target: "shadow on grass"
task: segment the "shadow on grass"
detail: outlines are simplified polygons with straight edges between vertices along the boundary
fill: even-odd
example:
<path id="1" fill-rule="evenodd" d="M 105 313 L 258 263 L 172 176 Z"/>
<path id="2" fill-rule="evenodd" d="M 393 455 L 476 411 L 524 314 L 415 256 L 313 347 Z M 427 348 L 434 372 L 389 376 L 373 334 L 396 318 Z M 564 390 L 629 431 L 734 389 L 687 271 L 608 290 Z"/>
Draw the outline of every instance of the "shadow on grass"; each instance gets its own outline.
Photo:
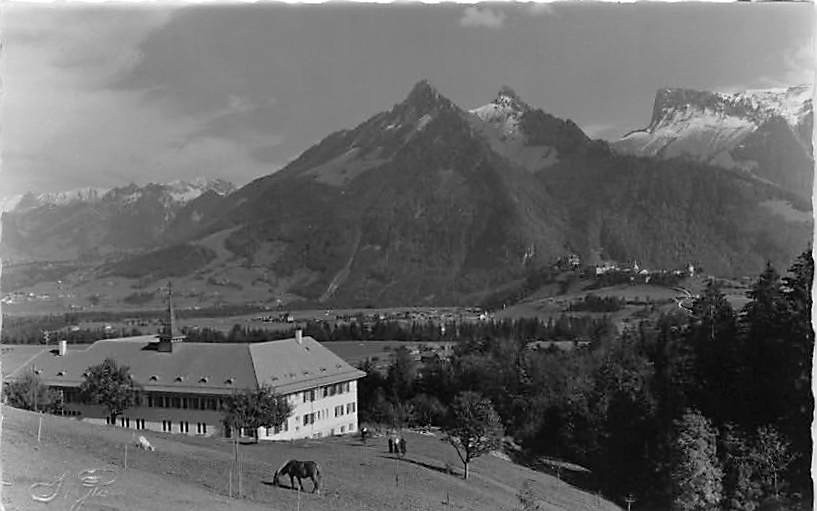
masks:
<path id="1" fill-rule="evenodd" d="M 392 456 L 388 456 L 382 455 L 379 457 L 386 459 L 397 459 L 403 462 L 410 463 L 428 469 L 436 471 L 440 473 L 455 476 L 462 476 L 453 469 L 449 470 L 445 467 L 403 457 L 404 458 L 399 458 Z"/>

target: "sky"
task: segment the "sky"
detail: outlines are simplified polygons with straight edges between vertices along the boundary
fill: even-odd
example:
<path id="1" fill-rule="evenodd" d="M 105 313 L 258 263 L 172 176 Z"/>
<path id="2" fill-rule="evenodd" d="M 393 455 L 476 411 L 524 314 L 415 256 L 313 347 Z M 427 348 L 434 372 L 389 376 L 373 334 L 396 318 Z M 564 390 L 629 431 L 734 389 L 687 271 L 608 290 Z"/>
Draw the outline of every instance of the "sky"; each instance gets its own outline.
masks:
<path id="1" fill-rule="evenodd" d="M 427 79 L 444 95 L 465 109 L 491 102 L 503 84 L 512 87 L 528 104 L 574 121 L 593 137 L 612 139 L 648 124 L 656 90 L 667 86 L 726 91 L 813 83 L 813 6 L 809 4 L 590 3 L 443 5 L 267 5 L 183 6 L 28 4 L 5 2 L 0 17 L 0 33 L 4 34 L 0 71 L 4 99 L 0 111 L 0 197 L 31 191 L 38 193 L 86 187 L 108 187 L 202 177 L 225 178 L 239 185 L 277 170 L 335 130 L 350 128 L 403 100 L 417 80 Z"/>

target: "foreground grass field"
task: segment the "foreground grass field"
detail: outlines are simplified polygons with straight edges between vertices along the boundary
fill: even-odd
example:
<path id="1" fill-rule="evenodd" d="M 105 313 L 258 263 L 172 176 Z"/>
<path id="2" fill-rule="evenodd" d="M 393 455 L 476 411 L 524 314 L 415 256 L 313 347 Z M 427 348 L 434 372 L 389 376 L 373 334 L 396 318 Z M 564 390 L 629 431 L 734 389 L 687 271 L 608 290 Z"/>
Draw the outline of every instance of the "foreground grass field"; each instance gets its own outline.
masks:
<path id="1" fill-rule="evenodd" d="M 392 458 L 383 438 L 375 438 L 362 445 L 358 438 L 343 437 L 298 442 L 249 444 L 239 446 L 243 478 L 243 499 L 228 499 L 228 474 L 232 467 L 233 447 L 228 440 L 185 437 L 150 432 L 146 435 L 157 450 L 151 453 L 128 447 L 127 469 L 123 471 L 124 445 L 133 442 L 134 431 L 93 425 L 59 417 L 44 416 L 41 441 L 37 442 L 38 415 L 3 406 L 2 451 L 3 482 L 2 501 L 6 510 L 70 509 L 77 499 L 89 491 L 78 482 L 77 473 L 86 468 L 111 468 L 120 474 L 103 495 L 91 496 L 80 509 L 113 511 L 138 510 L 176 511 L 198 509 L 261 510 L 387 510 L 391 511 L 462 510 L 509 511 L 519 509 L 516 495 L 524 482 L 529 480 L 543 510 L 618 511 L 618 506 L 575 488 L 558 479 L 487 454 L 473 462 L 469 481 L 445 472 L 447 462 L 460 474 L 462 469 L 452 448 L 437 437 L 407 433 L 408 453 L 403 461 Z M 266 484 L 275 468 L 289 458 L 314 459 L 322 465 L 324 476 L 321 495 L 304 494 Z M 29 493 L 31 483 L 55 480 L 67 472 L 60 494 L 48 504 L 33 501 Z M 311 482 L 305 481 L 306 491 L 311 491 Z"/>

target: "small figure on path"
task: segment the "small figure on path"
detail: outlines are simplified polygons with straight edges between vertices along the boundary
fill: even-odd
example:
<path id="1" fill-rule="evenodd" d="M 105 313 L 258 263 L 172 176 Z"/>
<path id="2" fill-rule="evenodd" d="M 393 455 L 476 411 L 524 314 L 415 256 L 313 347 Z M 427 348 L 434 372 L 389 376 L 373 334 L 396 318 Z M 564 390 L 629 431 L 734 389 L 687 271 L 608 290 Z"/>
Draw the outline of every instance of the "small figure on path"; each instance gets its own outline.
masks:
<path id="1" fill-rule="evenodd" d="M 399 449 L 402 456 L 405 456 L 406 452 L 406 441 L 404 437 L 399 438 Z"/>

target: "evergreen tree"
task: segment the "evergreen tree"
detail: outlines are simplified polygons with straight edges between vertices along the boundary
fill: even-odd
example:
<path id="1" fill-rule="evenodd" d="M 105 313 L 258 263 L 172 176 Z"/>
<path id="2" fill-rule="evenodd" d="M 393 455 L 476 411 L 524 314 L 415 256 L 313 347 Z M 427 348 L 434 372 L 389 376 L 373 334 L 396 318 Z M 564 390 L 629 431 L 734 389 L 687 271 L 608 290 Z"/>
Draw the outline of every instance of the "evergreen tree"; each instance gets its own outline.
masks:
<path id="1" fill-rule="evenodd" d="M 746 362 L 747 376 L 744 383 L 751 399 L 746 408 L 742 422 L 756 426 L 776 421 L 785 414 L 785 394 L 793 375 L 786 366 L 787 328 L 786 324 L 788 307 L 783 292 L 781 279 L 777 271 L 768 263 L 765 269 L 747 293 L 750 300 L 743 309 L 742 323 L 746 342 Z"/>
<path id="2" fill-rule="evenodd" d="M 675 428 L 676 432 L 673 444 L 671 477 L 672 485 L 672 508 L 676 511 L 713 511 L 718 509 L 722 496 L 722 473 L 716 455 L 716 447 L 717 433 L 708 419 L 695 410 L 685 412 L 682 418 L 676 421 Z"/>

